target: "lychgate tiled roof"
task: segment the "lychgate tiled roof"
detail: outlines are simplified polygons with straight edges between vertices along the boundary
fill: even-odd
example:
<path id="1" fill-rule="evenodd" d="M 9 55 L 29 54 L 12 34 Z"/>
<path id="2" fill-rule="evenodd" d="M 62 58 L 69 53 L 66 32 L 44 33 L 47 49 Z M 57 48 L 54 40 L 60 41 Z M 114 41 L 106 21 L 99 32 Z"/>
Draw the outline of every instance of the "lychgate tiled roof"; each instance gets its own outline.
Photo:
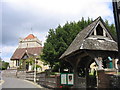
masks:
<path id="1" fill-rule="evenodd" d="M 23 59 L 22 58 L 26 52 L 27 49 L 27 53 L 30 54 L 34 55 L 35 54 L 40 55 L 40 53 L 41 53 L 43 48 L 41 47 L 35 47 L 33 48 L 20 48 L 16 49 L 16 50 L 11 58 L 11 60 L 19 59 Z"/>
<path id="2" fill-rule="evenodd" d="M 110 37 L 111 39 L 112 37 L 112 41 L 105 41 L 103 42 L 99 40 L 95 40 L 87 39 L 88 36 L 95 27 L 100 20 L 103 24 L 104 25 L 105 25 L 102 19 L 100 18 L 102 17 L 99 17 L 96 19 L 89 25 L 81 31 L 80 31 L 76 37 L 65 52 L 64 52 L 60 58 L 60 59 L 64 58 L 64 57 L 69 55 L 74 52 L 81 49 L 85 49 L 96 50 L 108 50 L 117 51 L 117 44 L 114 40 L 107 28 L 106 29 Z"/>

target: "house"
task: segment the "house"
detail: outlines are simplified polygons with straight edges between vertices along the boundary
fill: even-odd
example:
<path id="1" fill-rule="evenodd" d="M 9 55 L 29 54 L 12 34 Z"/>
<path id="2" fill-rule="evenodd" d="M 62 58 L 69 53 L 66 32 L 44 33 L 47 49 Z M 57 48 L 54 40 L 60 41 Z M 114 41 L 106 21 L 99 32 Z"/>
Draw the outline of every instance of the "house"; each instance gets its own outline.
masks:
<path id="1" fill-rule="evenodd" d="M 117 43 L 110 32 L 107 28 L 104 22 L 101 17 L 99 17 L 96 19 L 89 25 L 81 31 L 80 31 L 76 37 L 67 49 L 62 55 L 60 58 L 62 60 L 64 60 L 68 62 L 71 66 L 73 70 L 71 70 L 72 72 L 70 73 L 74 73 L 74 85 L 70 87 L 75 88 L 86 88 L 84 89 L 90 88 L 94 88 L 98 87 L 105 88 L 107 87 L 106 83 L 103 81 L 103 84 L 101 80 L 106 80 L 102 73 L 99 74 L 101 75 L 97 75 L 96 72 L 101 71 L 101 72 L 104 71 L 108 73 L 116 73 L 117 69 L 118 68 L 116 64 L 118 56 L 118 50 Z M 94 69 L 94 74 L 95 75 L 91 76 L 91 71 L 93 72 Z M 99 77 L 97 76 L 101 76 L 101 78 Z M 101 82 L 96 82 L 99 81 Z M 110 71 L 112 72 L 109 72 Z"/>
<path id="2" fill-rule="evenodd" d="M 20 39 L 19 42 L 18 48 L 17 48 L 11 58 L 10 67 L 10 68 L 14 68 L 15 69 L 20 68 L 21 65 L 24 64 L 24 69 L 30 70 L 29 71 L 33 69 L 34 65 L 34 63 L 30 64 L 31 63 L 26 63 L 27 59 L 29 60 L 29 58 L 32 58 L 34 60 L 39 57 L 42 52 L 43 47 L 42 46 L 42 42 L 36 37 L 32 34 L 28 35 L 27 37 L 23 38 Z M 44 66 L 42 61 L 38 60 L 37 61 L 37 65 L 39 65 L 43 68 L 38 70 L 44 71 L 44 70 L 49 68 L 48 66 Z"/>

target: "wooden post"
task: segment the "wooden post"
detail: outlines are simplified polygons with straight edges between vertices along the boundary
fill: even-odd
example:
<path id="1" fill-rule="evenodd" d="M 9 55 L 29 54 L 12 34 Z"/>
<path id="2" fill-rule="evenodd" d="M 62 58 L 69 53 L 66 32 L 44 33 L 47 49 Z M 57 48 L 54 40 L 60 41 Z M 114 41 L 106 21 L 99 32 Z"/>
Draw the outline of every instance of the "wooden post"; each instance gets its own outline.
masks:
<path id="1" fill-rule="evenodd" d="M 118 67 L 118 69 L 120 73 L 120 69 L 119 65 L 120 67 L 120 0 L 113 0 L 113 9 L 115 22 L 116 29 L 117 35 L 118 49 L 118 59 L 119 57 L 118 63 L 118 65 L 119 69 Z"/>
<path id="2" fill-rule="evenodd" d="M 74 69 L 74 86 L 72 87 L 77 88 L 77 83 L 78 77 L 77 73 L 78 74 L 77 70 L 77 66 L 75 64 Z"/>
<path id="3" fill-rule="evenodd" d="M 98 70 L 99 70 L 103 69 L 102 65 L 103 67 L 102 61 L 102 57 L 97 57 L 99 58 L 95 58 L 95 60 L 98 66 Z"/>

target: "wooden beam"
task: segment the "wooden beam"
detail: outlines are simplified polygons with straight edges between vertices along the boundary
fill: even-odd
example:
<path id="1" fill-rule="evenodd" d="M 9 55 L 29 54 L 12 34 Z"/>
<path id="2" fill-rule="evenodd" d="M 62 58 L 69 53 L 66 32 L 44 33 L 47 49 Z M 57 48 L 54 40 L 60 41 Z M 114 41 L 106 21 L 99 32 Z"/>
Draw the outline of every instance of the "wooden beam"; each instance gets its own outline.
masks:
<path id="1" fill-rule="evenodd" d="M 116 29 L 117 35 L 118 49 L 118 57 L 119 59 L 118 64 L 120 64 L 120 0 L 113 0 L 113 7 L 114 17 Z"/>

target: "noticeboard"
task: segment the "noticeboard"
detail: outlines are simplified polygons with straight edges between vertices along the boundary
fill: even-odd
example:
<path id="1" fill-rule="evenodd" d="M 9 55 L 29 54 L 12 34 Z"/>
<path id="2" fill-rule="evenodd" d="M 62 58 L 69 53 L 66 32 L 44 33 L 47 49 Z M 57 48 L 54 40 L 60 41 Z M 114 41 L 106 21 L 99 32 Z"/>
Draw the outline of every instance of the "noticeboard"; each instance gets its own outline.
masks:
<path id="1" fill-rule="evenodd" d="M 61 73 L 60 78 L 61 84 L 64 85 L 73 85 L 74 83 L 74 74 L 72 73 Z"/>
<path id="2" fill-rule="evenodd" d="M 66 78 L 67 78 L 66 74 L 61 74 L 61 84 L 67 84 L 67 82 Z"/>

